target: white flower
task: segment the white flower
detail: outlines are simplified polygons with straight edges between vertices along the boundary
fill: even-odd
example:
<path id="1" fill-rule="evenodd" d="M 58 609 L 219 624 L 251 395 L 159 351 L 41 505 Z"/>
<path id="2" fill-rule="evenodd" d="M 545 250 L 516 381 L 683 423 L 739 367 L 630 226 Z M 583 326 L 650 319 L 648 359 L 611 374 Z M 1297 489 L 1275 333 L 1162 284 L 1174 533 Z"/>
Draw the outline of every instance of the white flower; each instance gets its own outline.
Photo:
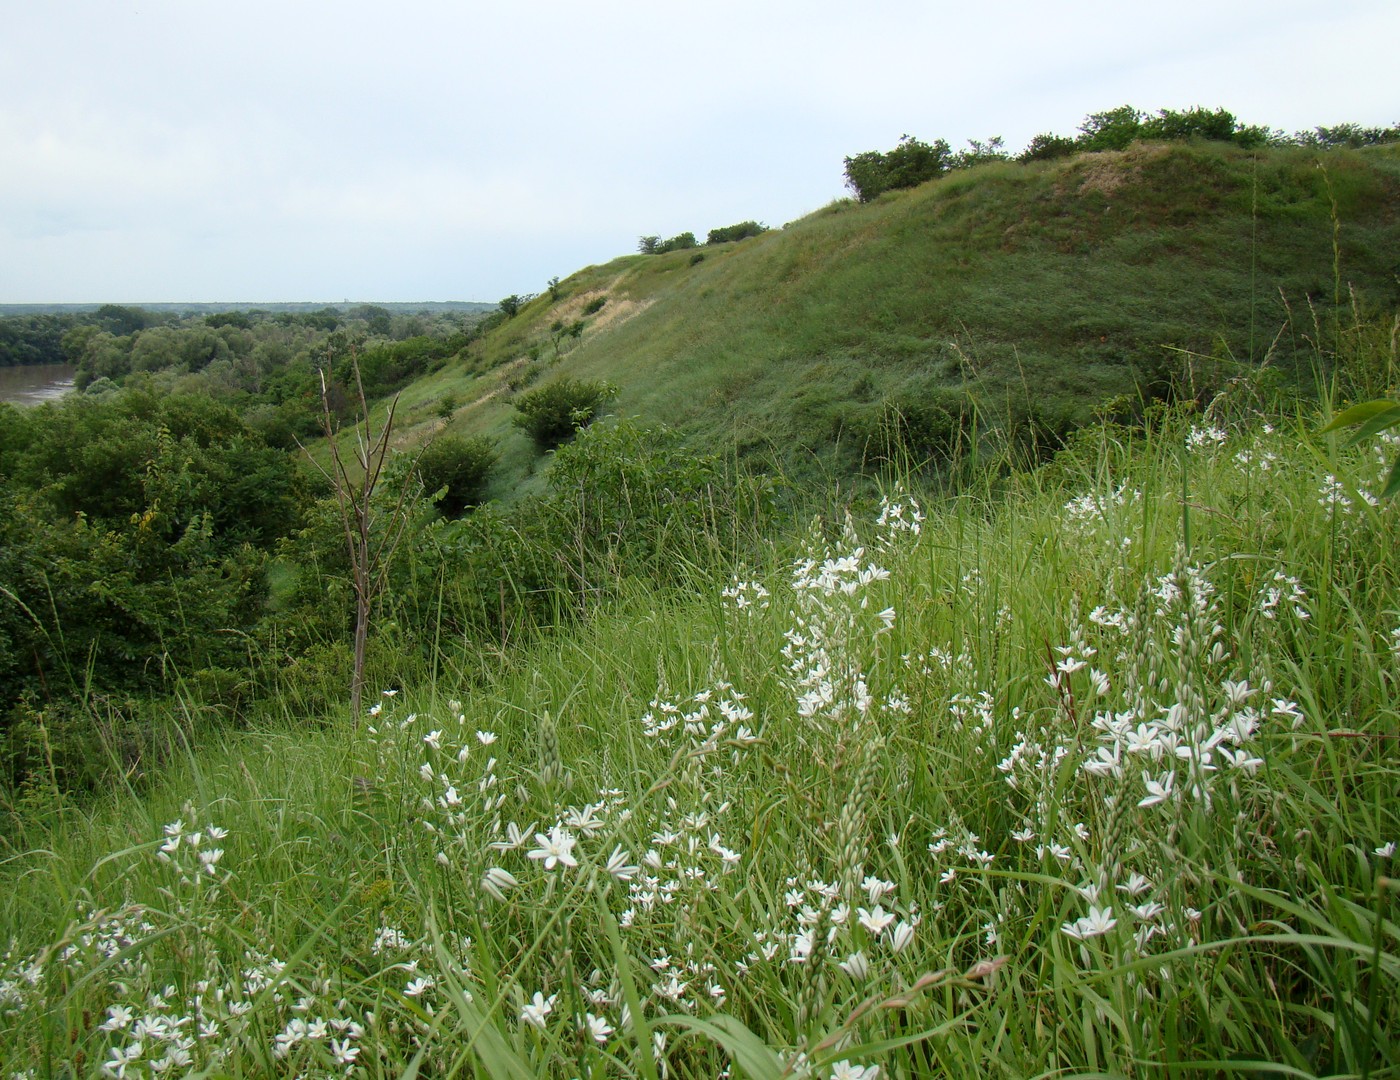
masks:
<path id="1" fill-rule="evenodd" d="M 517 879 L 508 871 L 499 867 L 491 867 L 485 872 L 482 882 L 482 888 L 497 900 L 505 901 L 505 891 L 518 885 Z"/>
<path id="2" fill-rule="evenodd" d="M 1142 775 L 1144 786 L 1148 793 L 1145 797 L 1138 802 L 1139 807 L 1148 807 L 1165 802 L 1174 797 L 1175 772 L 1167 772 L 1159 779 L 1153 779 L 1146 771 Z"/>
<path id="3" fill-rule="evenodd" d="M 840 968 L 857 981 L 863 981 L 869 976 L 869 961 L 863 951 L 858 951 L 847 956 L 847 958 L 839 963 Z"/>
<path id="4" fill-rule="evenodd" d="M 520 1019 L 533 1025 L 543 1031 L 546 1025 L 546 1019 L 552 1010 L 558 995 L 551 995 L 547 999 L 538 991 L 533 994 L 532 1002 L 521 1008 Z"/>
<path id="5" fill-rule="evenodd" d="M 858 921 L 873 935 L 878 938 L 895 918 L 895 913 L 885 911 L 881 905 L 876 905 L 872 911 L 862 907 L 857 909 Z"/>
<path id="6" fill-rule="evenodd" d="M 912 942 L 914 935 L 914 926 L 902 919 L 891 932 L 890 945 L 893 951 L 897 953 L 901 952 Z"/>
<path id="7" fill-rule="evenodd" d="M 333 1058 L 337 1064 L 349 1066 L 353 1064 L 360 1051 L 359 1047 L 353 1045 L 348 1037 L 343 1039 L 330 1041 L 330 1048 Z"/>
<path id="8" fill-rule="evenodd" d="M 1117 889 L 1132 896 L 1142 895 L 1152 887 L 1152 881 L 1135 871 L 1130 876 L 1127 882 L 1118 885 Z"/>
<path id="9" fill-rule="evenodd" d="M 1088 916 L 1082 917 L 1075 922 L 1062 924 L 1062 933 L 1079 940 L 1083 940 L 1106 933 L 1117 924 L 1111 907 L 1100 908 L 1091 905 Z"/>
<path id="10" fill-rule="evenodd" d="M 842 1060 L 835 1063 L 830 1074 L 830 1080 L 877 1080 L 879 1073 L 879 1066 L 875 1065 L 864 1067 L 852 1064 L 847 1060 Z"/>
<path id="11" fill-rule="evenodd" d="M 618 880 L 623 881 L 632 880 L 639 872 L 639 867 L 626 862 L 626 854 L 619 844 L 614 849 L 607 862 L 605 868 L 609 874 Z"/>
<path id="12" fill-rule="evenodd" d="M 1379 857 L 1384 858 L 1389 858 L 1395 855 L 1397 849 L 1397 845 L 1395 841 L 1390 841 L 1381 846 L 1374 849 L 1374 854 Z"/>
<path id="13" fill-rule="evenodd" d="M 574 837 L 565 829 L 559 826 L 553 826 L 548 835 L 536 833 L 537 848 L 527 853 L 529 858 L 543 861 L 545 870 L 552 870 L 559 864 L 570 867 L 575 867 L 579 864 L 571 852 L 576 842 Z"/>
<path id="14" fill-rule="evenodd" d="M 108 1015 L 107 1020 L 100 1025 L 100 1030 L 114 1031 L 125 1027 L 131 1023 L 133 1015 L 130 1009 L 120 1004 L 109 1006 L 107 1010 Z"/>
<path id="15" fill-rule="evenodd" d="M 410 997 L 419 997 L 435 985 L 435 978 L 431 975 L 424 975 L 413 979 L 405 986 L 404 994 Z"/>
<path id="16" fill-rule="evenodd" d="M 589 1012 L 585 1018 L 589 1033 L 592 1039 L 600 1045 L 604 1045 L 615 1029 L 607 1022 L 606 1018 L 597 1016 Z"/>

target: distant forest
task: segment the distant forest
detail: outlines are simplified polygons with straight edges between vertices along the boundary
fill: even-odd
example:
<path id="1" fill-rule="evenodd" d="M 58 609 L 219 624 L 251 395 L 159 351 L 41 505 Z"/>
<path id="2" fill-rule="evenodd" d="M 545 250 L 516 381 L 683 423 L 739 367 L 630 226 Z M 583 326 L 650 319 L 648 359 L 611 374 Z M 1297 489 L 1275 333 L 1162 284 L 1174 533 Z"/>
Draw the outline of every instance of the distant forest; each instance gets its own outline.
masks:
<path id="1" fill-rule="evenodd" d="M 96 333 L 127 339 L 126 346 L 134 345 L 134 336 L 153 329 L 184 331 L 199 329 L 216 330 L 226 327 L 255 332 L 256 328 L 305 329 L 327 332 L 342 330 L 403 341 L 414 336 L 436 336 L 458 331 L 497 307 L 493 304 L 451 301 L 446 302 L 363 304 L 273 303 L 253 306 L 220 303 L 119 305 L 109 304 L 0 304 L 0 367 L 27 364 L 71 363 L 81 366 Z"/>

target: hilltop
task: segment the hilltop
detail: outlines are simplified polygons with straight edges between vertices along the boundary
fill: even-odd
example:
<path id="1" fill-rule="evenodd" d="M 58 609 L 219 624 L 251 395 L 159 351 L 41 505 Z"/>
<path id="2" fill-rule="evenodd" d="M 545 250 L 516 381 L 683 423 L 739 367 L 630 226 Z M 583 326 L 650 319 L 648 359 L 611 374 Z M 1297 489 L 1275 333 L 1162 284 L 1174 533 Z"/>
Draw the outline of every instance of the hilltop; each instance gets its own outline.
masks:
<path id="1" fill-rule="evenodd" d="M 867 468 L 884 456 L 936 461 L 953 453 L 972 426 L 1012 426 L 1030 449 L 1044 451 L 1100 409 L 1122 416 L 1183 393 L 1202 396 L 1251 367 L 1267 365 L 1293 377 L 1345 325 L 1398 301 L 1395 253 L 1400 247 L 1400 149 L 1396 145 L 1320 152 L 1298 147 L 1247 149 L 1212 143 L 1136 143 L 1129 148 L 1025 165 L 1009 161 L 972 168 L 861 204 L 845 199 L 797 221 L 744 240 L 656 255 L 631 255 L 580 270 L 495 323 L 454 362 L 405 389 L 399 418 L 406 443 L 421 442 L 442 428 L 437 405 L 449 394 L 460 404 L 447 429 L 499 438 L 505 455 L 493 491 L 512 492 L 533 469 L 534 449 L 511 425 L 512 403 L 527 386 L 559 377 L 604 380 L 618 388 L 615 412 L 667 423 L 705 446 L 736 444 L 740 453 L 829 477 Z"/>

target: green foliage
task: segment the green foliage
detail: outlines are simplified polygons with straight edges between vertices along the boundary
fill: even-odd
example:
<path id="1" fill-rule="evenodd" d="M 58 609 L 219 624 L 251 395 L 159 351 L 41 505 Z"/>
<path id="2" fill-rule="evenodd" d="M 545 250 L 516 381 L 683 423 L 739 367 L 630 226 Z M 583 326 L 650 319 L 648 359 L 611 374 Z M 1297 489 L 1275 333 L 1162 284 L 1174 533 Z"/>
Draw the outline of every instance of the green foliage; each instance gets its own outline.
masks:
<path id="1" fill-rule="evenodd" d="M 1182 141 L 1192 139 L 1229 142 L 1248 149 L 1276 142 L 1280 137 L 1266 128 L 1241 125 L 1232 113 L 1224 109 L 1209 110 L 1199 107 L 1182 110 L 1161 109 L 1156 116 L 1150 116 L 1126 104 L 1116 109 L 1090 115 L 1081 126 L 1075 149 L 1082 151 L 1124 150 L 1133 142 L 1142 139 Z"/>
<path id="2" fill-rule="evenodd" d="M 605 403 L 617 394 L 616 388 L 604 382 L 592 380 L 579 380 L 565 377 L 555 380 L 521 396 L 516 404 L 517 414 L 512 423 L 524 430 L 541 449 L 551 449 L 561 444 L 595 419 Z"/>
<path id="3" fill-rule="evenodd" d="M 639 241 L 638 250 L 643 254 L 666 254 L 674 251 L 691 249 L 699 246 L 696 238 L 692 232 L 687 231 L 663 241 L 658 236 L 642 236 Z"/>
<path id="4" fill-rule="evenodd" d="M 1392 125 L 1385 128 L 1365 126 L 1349 122 L 1331 126 L 1318 126 L 1310 131 L 1300 132 L 1293 138 L 1299 145 L 1326 150 L 1341 148 L 1358 148 L 1400 141 L 1400 125 Z"/>
<path id="5" fill-rule="evenodd" d="M 1049 133 L 1042 133 L 1033 137 L 1023 151 L 1015 159 L 1022 163 L 1051 160 L 1069 156 L 1078 151 L 1076 139 Z"/>
<path id="6" fill-rule="evenodd" d="M 485 436 L 465 437 L 454 435 L 439 435 L 422 449 L 415 460 L 414 467 L 428 495 L 445 514 L 456 516 L 481 501 L 485 492 L 490 471 L 499 460 L 500 454 L 494 442 Z"/>
<path id="7" fill-rule="evenodd" d="M 63 337 L 76 323 L 74 316 L 37 314 L 0 318 L 0 367 L 15 365 L 63 363 L 67 358 L 63 345 Z"/>
<path id="8" fill-rule="evenodd" d="M 1320 431 L 1326 433 L 1346 427 L 1357 428 L 1346 444 L 1352 446 L 1363 440 L 1383 433 L 1393 428 L 1400 428 L 1400 402 L 1381 399 L 1355 405 L 1338 414 Z M 1379 498 L 1391 498 L 1400 492 L 1400 453 L 1398 453 Z M 1392 438 L 1392 444 L 1400 441 Z"/>
<path id="9" fill-rule="evenodd" d="M 356 357 L 366 394 L 371 397 L 385 397 L 397 391 L 418 377 L 429 371 L 433 363 L 454 354 L 460 343 L 456 340 L 420 335 L 398 342 L 385 342 L 357 350 Z M 339 379 L 343 385 L 350 386 L 346 380 L 352 379 L 351 365 L 346 364 L 339 367 Z"/>
<path id="10" fill-rule="evenodd" d="M 868 202 L 887 191 L 914 187 L 944 174 L 952 164 L 952 155 L 949 145 L 942 139 L 929 144 L 905 134 L 894 149 L 886 153 L 868 151 L 845 159 L 846 184 L 856 195 L 860 202 Z"/>
<path id="11" fill-rule="evenodd" d="M 85 701 L 94 693 L 168 691 L 177 681 L 206 670 L 236 670 L 246 665 L 247 639 L 264 612 L 266 551 L 296 523 L 302 487 L 288 457 L 268 447 L 227 407 L 201 397 L 156 395 L 124 390 L 23 411 L 7 409 L 4 486 L 0 487 L 0 651 L 0 717 L 17 707 L 21 699 L 41 697 L 57 709 L 61 700 Z"/>
<path id="12" fill-rule="evenodd" d="M 643 425 L 633 421 L 611 421 L 594 427 L 556 453 L 548 478 L 560 550 L 588 550 L 594 562 L 589 578 L 608 572 L 644 575 L 656 581 L 673 581 L 683 562 L 712 563 L 711 547 L 742 522 L 748 530 L 760 526 L 766 510 L 764 487 L 726 476 L 720 458 L 688 447 L 678 432 L 661 425 Z"/>
<path id="13" fill-rule="evenodd" d="M 599 296 L 590 300 L 584 307 L 581 314 L 586 317 L 595 314 L 603 308 L 607 302 L 607 296 Z"/>
<path id="14" fill-rule="evenodd" d="M 1129 104 L 1113 109 L 1090 114 L 1080 126 L 1080 135 L 1076 142 L 1078 150 L 1090 152 L 1125 149 L 1142 134 L 1144 114 Z"/>
<path id="15" fill-rule="evenodd" d="M 706 245 L 713 245 L 722 243 L 733 242 L 759 235 L 767 231 L 768 227 L 759 222 L 750 220 L 729 226 L 710 230 L 707 236 Z"/>
<path id="16" fill-rule="evenodd" d="M 972 451 L 976 428 L 976 410 L 973 400 L 964 390 L 950 389 L 901 397 L 884 403 L 875 414 L 873 428 L 858 433 L 864 445 L 864 452 L 872 460 L 900 466 L 947 465 Z"/>
<path id="17" fill-rule="evenodd" d="M 977 140 L 968 140 L 968 149 L 957 151 L 949 160 L 948 165 L 949 169 L 966 169 L 1009 159 L 1009 155 L 1004 148 L 1004 141 L 1001 136 L 994 136 L 985 142 Z"/>

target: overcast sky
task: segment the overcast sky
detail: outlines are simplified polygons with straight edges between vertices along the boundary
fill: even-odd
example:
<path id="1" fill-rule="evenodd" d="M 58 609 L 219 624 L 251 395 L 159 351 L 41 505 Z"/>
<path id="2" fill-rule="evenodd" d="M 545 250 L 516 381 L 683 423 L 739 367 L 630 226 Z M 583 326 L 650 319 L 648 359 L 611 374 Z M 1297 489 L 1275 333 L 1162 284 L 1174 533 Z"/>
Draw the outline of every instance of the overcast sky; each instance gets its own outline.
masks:
<path id="1" fill-rule="evenodd" d="M 547 279 L 633 251 L 641 234 L 695 233 L 753 218 L 777 227 L 843 196 L 843 157 L 893 147 L 903 133 L 954 144 L 1000 134 L 1017 151 L 1038 131 L 1072 135 L 1087 114 L 1130 103 L 1141 108 L 1227 107 L 1242 120 L 1292 131 L 1345 121 L 1387 126 L 1400 120 L 1398 0 L 1174 0 L 1165 4 L 1024 1 L 674 0 L 511 3 L 203 0 L 0 0 L 0 302 L 487 300 L 545 289 Z"/>

